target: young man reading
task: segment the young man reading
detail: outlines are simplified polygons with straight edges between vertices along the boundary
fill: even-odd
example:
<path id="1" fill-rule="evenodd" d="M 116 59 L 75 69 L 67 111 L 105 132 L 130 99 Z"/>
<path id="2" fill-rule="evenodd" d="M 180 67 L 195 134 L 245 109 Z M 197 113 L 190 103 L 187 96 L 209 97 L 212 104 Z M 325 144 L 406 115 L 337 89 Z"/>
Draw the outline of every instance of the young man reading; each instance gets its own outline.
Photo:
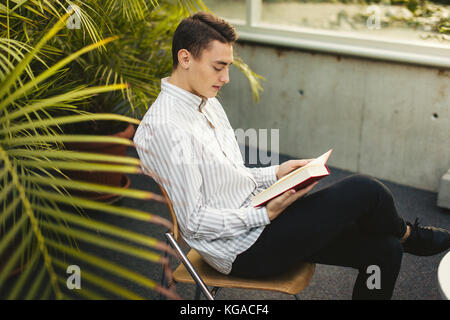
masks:
<path id="1" fill-rule="evenodd" d="M 410 224 L 398 215 L 391 192 L 378 180 L 370 176 L 355 174 L 317 192 L 307 195 L 315 184 L 298 191 L 288 191 L 258 208 L 251 207 L 251 196 L 263 190 L 293 170 L 306 164 L 309 160 L 291 160 L 278 165 L 261 168 L 246 168 L 232 128 L 219 101 L 215 98 L 221 87 L 229 82 L 229 69 L 233 61 L 233 44 L 237 38 L 235 29 L 225 21 L 211 14 L 200 12 L 182 21 L 175 32 L 172 45 L 173 69 L 171 76 L 161 80 L 161 92 L 143 119 L 135 135 L 134 141 L 144 167 L 156 173 L 155 179 L 165 188 L 174 207 L 182 236 L 191 247 L 196 249 L 209 264 L 221 273 L 247 277 L 264 277 L 283 272 L 303 262 L 310 262 L 352 267 L 360 271 L 353 290 L 353 299 L 387 299 L 391 298 L 400 267 L 403 252 L 419 255 L 434 255 L 450 248 L 450 234 L 447 230 Z M 371 265 L 379 266 L 381 273 L 381 287 L 375 290 L 366 287 L 367 269 Z"/>

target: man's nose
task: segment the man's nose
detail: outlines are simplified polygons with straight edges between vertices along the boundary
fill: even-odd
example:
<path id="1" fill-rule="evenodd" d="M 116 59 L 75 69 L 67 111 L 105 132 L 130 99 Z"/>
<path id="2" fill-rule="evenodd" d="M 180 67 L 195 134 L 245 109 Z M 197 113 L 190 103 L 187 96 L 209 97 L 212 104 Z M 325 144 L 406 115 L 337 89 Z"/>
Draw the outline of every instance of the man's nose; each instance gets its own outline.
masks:
<path id="1" fill-rule="evenodd" d="M 224 70 L 224 74 L 223 72 L 220 78 L 220 81 L 225 83 L 225 84 L 229 82 L 230 81 L 229 76 L 229 72 L 227 68 L 225 72 Z"/>

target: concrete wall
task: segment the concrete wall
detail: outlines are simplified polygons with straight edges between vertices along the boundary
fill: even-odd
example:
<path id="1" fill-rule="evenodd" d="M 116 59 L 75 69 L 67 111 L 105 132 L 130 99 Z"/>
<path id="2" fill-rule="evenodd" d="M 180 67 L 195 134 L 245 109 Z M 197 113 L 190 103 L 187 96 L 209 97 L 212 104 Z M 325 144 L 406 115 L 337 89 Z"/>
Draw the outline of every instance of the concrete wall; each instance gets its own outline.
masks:
<path id="1" fill-rule="evenodd" d="M 326 54 L 240 43 L 235 50 L 253 70 L 267 79 L 262 82 L 264 90 L 261 94 L 259 104 L 253 101 L 248 81 L 236 68 L 232 68 L 230 83 L 221 90 L 219 97 L 234 128 L 256 128 L 279 129 L 280 140 L 279 153 L 301 158 L 308 158 L 318 156 L 330 148 L 334 149 L 328 165 L 355 172 L 365 173 L 394 182 L 431 191 L 438 191 L 440 179 L 450 167 L 450 70 L 440 69 Z"/>

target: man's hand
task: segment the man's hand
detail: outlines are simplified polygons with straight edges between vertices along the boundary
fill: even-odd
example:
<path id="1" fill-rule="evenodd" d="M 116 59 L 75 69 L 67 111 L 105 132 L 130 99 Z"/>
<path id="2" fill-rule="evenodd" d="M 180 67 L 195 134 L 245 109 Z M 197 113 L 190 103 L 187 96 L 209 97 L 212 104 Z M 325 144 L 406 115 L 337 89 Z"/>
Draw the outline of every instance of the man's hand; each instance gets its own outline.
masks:
<path id="1" fill-rule="evenodd" d="M 317 181 L 306 187 L 297 191 L 295 189 L 291 189 L 281 194 L 277 197 L 269 201 L 266 206 L 267 211 L 270 222 L 271 221 L 276 218 L 279 214 L 285 210 L 288 206 L 301 197 L 307 194 L 318 182 Z"/>
<path id="2" fill-rule="evenodd" d="M 276 173 L 277 179 L 279 179 L 298 168 L 303 166 L 315 159 L 302 159 L 300 160 L 289 160 L 279 165 Z"/>

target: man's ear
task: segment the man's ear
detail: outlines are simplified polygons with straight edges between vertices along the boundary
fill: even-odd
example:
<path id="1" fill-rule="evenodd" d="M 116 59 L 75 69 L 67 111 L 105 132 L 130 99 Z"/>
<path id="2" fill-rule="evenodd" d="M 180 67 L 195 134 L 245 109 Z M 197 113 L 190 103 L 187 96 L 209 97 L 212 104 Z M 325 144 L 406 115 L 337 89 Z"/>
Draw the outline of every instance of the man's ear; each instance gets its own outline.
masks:
<path id="1" fill-rule="evenodd" d="M 178 52 L 178 63 L 181 68 L 185 70 L 189 69 L 191 59 L 191 55 L 189 51 L 185 49 L 180 49 Z"/>

